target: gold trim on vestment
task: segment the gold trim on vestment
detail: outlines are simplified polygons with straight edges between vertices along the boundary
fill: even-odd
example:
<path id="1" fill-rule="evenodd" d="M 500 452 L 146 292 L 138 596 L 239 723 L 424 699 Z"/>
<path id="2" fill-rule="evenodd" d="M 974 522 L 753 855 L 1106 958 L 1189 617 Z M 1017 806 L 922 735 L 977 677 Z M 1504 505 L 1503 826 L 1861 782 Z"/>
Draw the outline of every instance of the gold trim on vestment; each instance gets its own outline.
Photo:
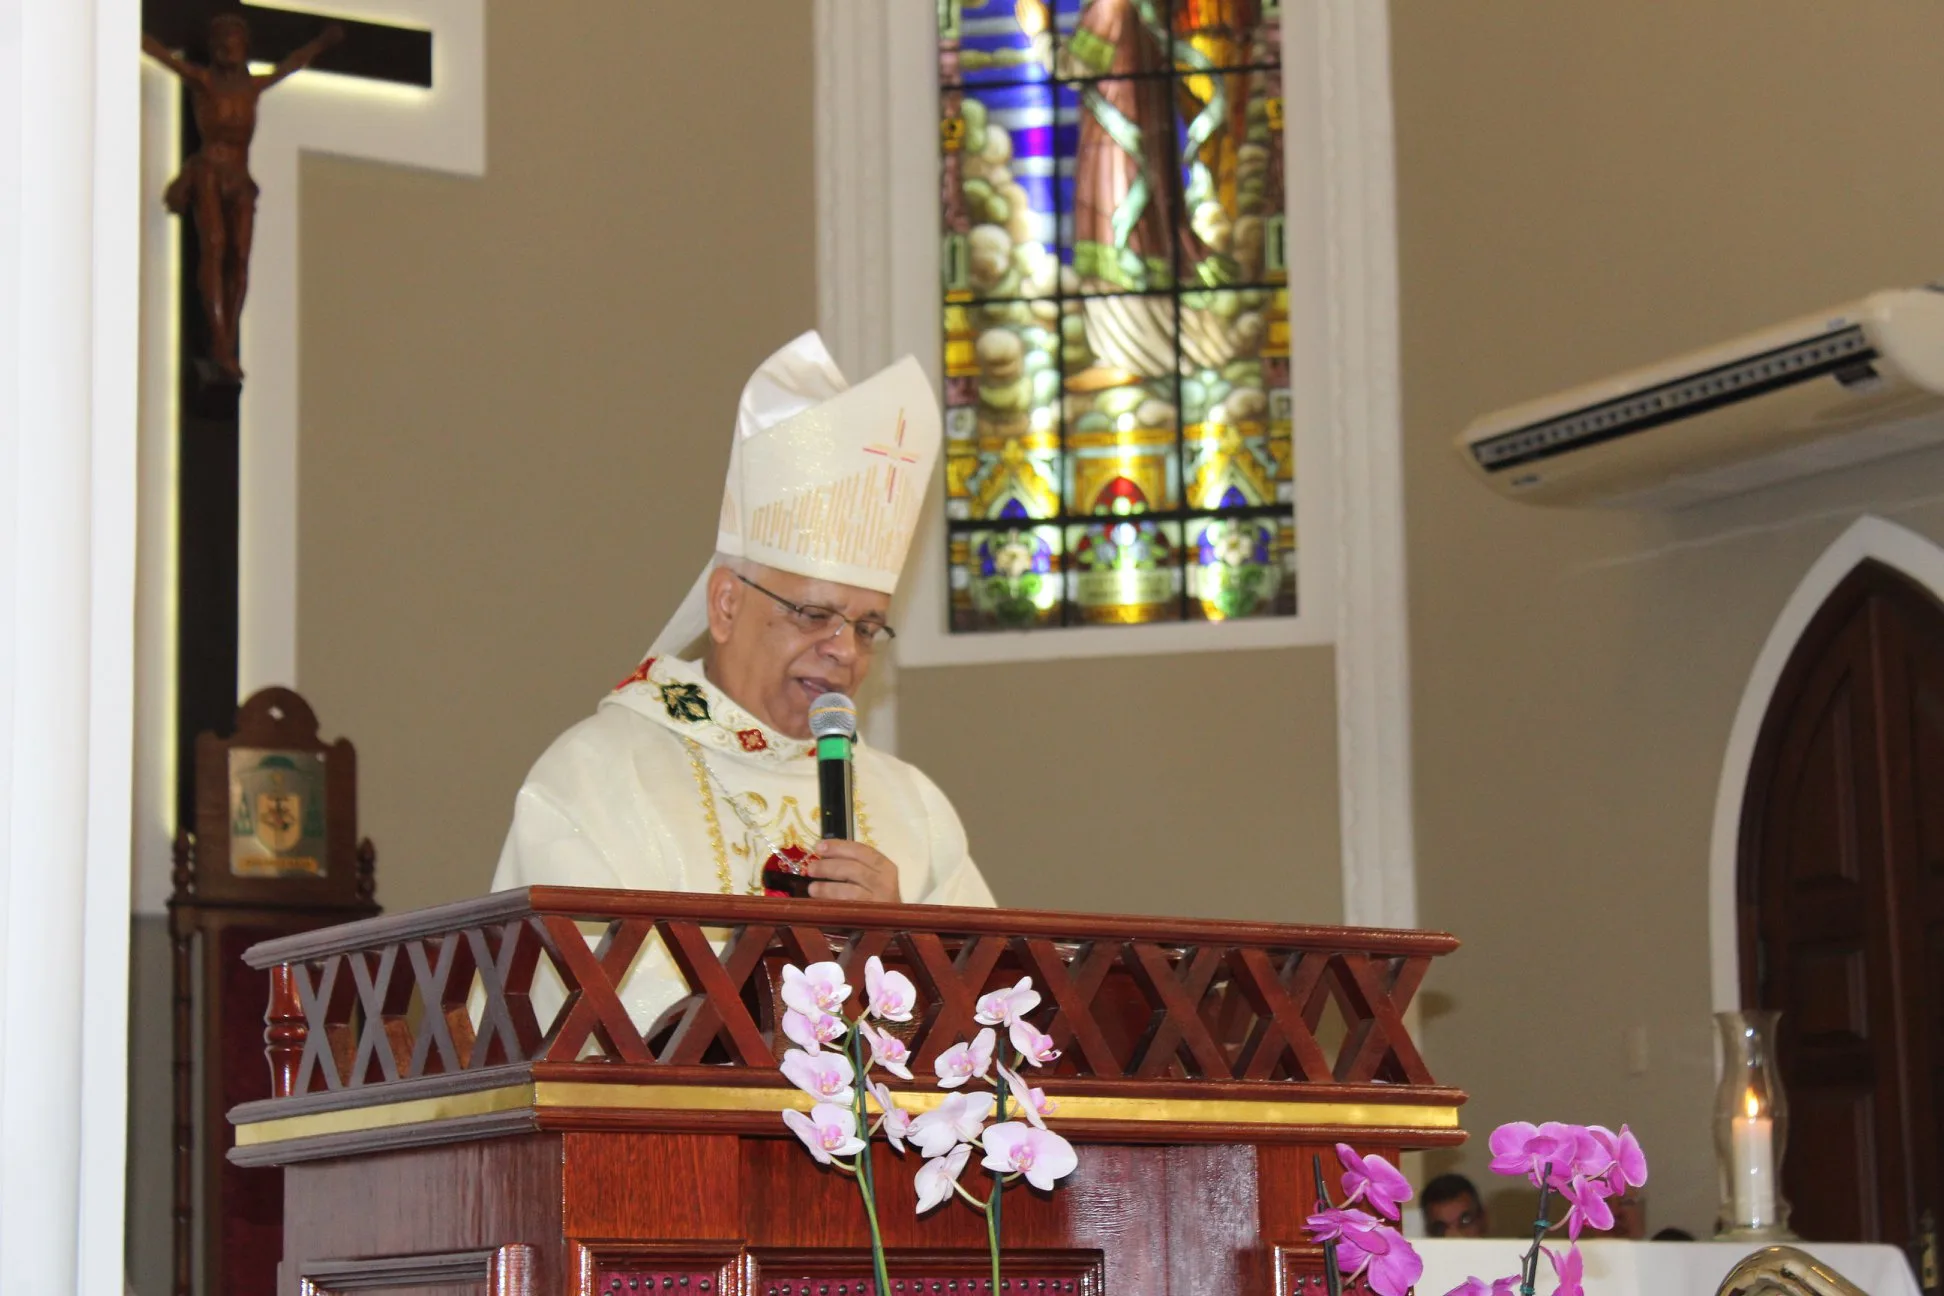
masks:
<path id="1" fill-rule="evenodd" d="M 323 1135 L 371 1131 L 530 1108 L 666 1111 L 779 1112 L 786 1107 L 807 1111 L 815 1100 L 796 1088 L 547 1081 L 513 1085 L 467 1093 L 241 1123 L 236 1126 L 237 1146 L 249 1147 Z M 1098 1095 L 1054 1095 L 1053 1127 L 1066 1120 L 1154 1123 L 1457 1130 L 1458 1116 L 1455 1106 L 1289 1100 L 1145 1098 Z M 915 1113 L 934 1109 L 950 1094 L 948 1090 L 897 1093 L 898 1104 Z"/>

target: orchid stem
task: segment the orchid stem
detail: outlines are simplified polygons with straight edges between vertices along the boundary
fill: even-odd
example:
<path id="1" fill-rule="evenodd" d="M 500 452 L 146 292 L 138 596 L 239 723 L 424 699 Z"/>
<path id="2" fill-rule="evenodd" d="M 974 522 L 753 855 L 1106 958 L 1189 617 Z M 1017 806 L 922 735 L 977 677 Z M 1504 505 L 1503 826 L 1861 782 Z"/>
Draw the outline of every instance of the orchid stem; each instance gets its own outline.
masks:
<path id="1" fill-rule="evenodd" d="M 1337 1246 L 1335 1240 L 1328 1240 L 1323 1243 L 1325 1266 L 1325 1283 L 1328 1296 L 1342 1296 L 1342 1278 L 1337 1253 Z M 1330 1209 L 1332 1205 L 1324 1179 L 1319 1156 L 1312 1156 L 1312 1166 L 1318 1211 Z"/>
<path id="2" fill-rule="evenodd" d="M 854 1065 L 853 1083 L 855 1120 L 858 1128 L 866 1129 L 865 1146 L 857 1155 L 857 1181 L 871 1231 L 874 1275 L 877 1296 L 890 1296 L 887 1266 L 880 1226 L 875 1207 L 875 1189 L 869 1138 L 876 1132 L 871 1129 L 867 1117 L 865 1098 L 867 1077 L 862 1034 L 854 1021 L 850 1032 L 849 1049 Z"/>
<path id="3" fill-rule="evenodd" d="M 1003 1175 L 995 1171 L 993 1188 L 985 1205 L 989 1250 L 991 1262 L 991 1279 L 993 1296 L 998 1296 L 1001 1291 L 1001 1272 L 1000 1245 L 1002 1196 L 1006 1181 Z M 1002 1074 L 995 1076 L 996 1105 L 995 1110 L 997 1121 L 1004 1122 L 1007 1118 L 1008 1086 Z M 1022 1054 L 1013 1062 L 1016 1069 L 1024 1059 Z"/>
<path id="4" fill-rule="evenodd" d="M 1535 1296 L 1538 1258 L 1545 1234 L 1550 1225 L 1549 1216 L 1550 1177 L 1552 1166 L 1549 1162 L 1543 1170 L 1541 1178 L 1541 1190 L 1532 1245 L 1525 1257 L 1522 1266 L 1521 1296 Z"/>

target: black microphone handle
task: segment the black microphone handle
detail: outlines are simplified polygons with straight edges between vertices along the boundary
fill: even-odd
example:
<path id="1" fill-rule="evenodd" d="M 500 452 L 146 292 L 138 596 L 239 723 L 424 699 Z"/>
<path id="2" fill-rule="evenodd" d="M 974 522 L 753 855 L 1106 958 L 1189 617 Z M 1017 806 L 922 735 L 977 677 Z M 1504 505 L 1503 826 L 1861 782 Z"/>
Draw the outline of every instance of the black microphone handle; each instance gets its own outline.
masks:
<path id="1" fill-rule="evenodd" d="M 821 836 L 826 839 L 852 839 L 853 797 L 852 765 L 850 759 L 824 758 L 818 761 Z"/>

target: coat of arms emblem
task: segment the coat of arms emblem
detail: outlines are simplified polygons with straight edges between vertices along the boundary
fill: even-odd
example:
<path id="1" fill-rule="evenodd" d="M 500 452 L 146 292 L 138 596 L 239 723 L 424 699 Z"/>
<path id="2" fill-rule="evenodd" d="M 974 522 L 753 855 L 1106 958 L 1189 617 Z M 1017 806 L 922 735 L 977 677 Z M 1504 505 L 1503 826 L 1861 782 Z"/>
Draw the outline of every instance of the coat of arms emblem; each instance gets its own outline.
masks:
<path id="1" fill-rule="evenodd" d="M 325 872 L 325 835 L 324 772 L 320 755 L 308 752 L 277 752 L 240 748 L 230 751 L 231 873 L 240 876 L 322 876 Z"/>

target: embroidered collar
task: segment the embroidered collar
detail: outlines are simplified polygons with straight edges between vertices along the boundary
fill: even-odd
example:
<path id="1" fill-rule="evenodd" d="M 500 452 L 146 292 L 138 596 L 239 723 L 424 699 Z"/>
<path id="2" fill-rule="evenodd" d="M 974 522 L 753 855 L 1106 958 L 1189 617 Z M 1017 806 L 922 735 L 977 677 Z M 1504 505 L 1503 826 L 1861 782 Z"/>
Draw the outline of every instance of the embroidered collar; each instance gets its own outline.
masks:
<path id="1" fill-rule="evenodd" d="M 626 707 L 673 731 L 679 736 L 746 762 L 780 765 L 812 757 L 814 743 L 785 736 L 756 719 L 707 679 L 700 663 L 681 659 L 649 657 L 600 703 Z"/>

